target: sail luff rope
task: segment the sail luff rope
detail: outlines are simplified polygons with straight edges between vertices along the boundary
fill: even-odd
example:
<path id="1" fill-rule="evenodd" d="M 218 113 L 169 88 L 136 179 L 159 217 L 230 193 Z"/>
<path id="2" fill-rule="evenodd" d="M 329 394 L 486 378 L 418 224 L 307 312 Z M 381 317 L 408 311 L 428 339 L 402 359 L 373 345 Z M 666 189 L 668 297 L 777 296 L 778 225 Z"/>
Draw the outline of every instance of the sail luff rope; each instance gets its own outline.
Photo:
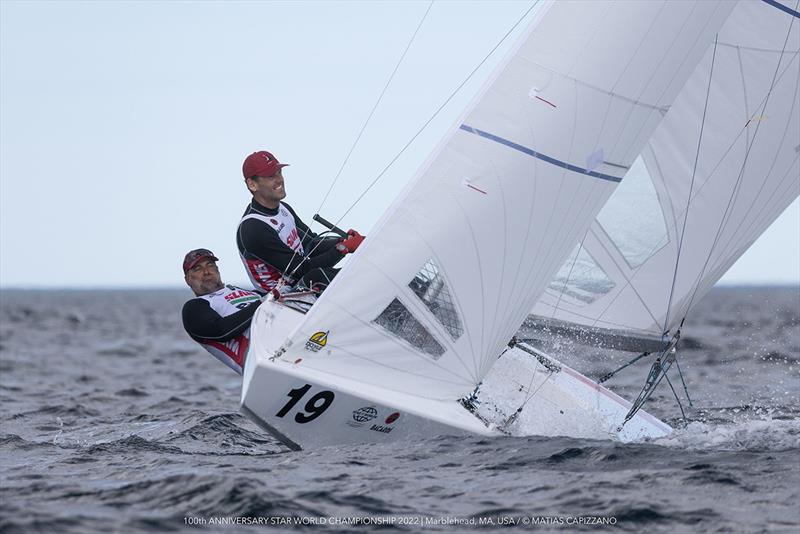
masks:
<path id="1" fill-rule="evenodd" d="M 755 130 L 750 143 L 747 147 L 737 180 L 722 217 L 713 242 L 700 274 L 695 283 L 694 289 L 688 305 L 684 313 L 684 321 L 693 303 L 695 297 L 700 287 L 700 283 L 721 236 L 724 225 L 727 218 L 742 179 L 748 159 L 761 125 L 762 121 L 757 121 Z M 780 69 L 781 62 L 784 56 L 791 30 L 795 19 L 791 19 L 789 26 L 775 71 L 768 91 L 761 109 L 761 116 L 765 111 L 771 95 L 775 86 L 778 73 Z"/>
<path id="2" fill-rule="evenodd" d="M 712 54 L 711 64 L 702 118 L 695 159 L 692 172 L 692 177 L 689 190 L 683 224 L 677 252 L 675 266 L 668 302 L 664 325 L 661 333 L 666 334 L 668 330 L 669 320 L 679 268 L 682 246 L 685 234 L 688 218 L 689 211 L 699 158 L 702 139 L 705 125 L 711 85 L 713 74 L 718 38 L 718 34 L 716 34 Z"/>
<path id="3" fill-rule="evenodd" d="M 488 59 L 500 46 L 541 0 L 536 0 L 531 6 L 514 24 L 489 52 L 467 76 L 427 120 L 403 147 L 391 160 L 359 196 L 337 220 L 334 224 L 338 225 L 344 218 L 363 198 L 377 183 L 388 170 L 413 142 L 472 77 Z M 315 246 L 301 262 L 297 265 L 289 275 L 290 277 L 307 258 L 320 245 L 320 240 Z"/>

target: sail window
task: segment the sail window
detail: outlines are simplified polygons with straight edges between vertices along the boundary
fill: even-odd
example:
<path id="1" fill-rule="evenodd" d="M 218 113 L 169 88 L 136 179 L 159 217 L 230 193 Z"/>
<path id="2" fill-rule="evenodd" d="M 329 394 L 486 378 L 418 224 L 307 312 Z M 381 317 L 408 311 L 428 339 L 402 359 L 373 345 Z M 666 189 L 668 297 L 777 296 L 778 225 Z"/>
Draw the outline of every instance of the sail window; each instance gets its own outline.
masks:
<path id="1" fill-rule="evenodd" d="M 433 357 L 436 361 L 444 354 L 445 350 L 432 335 L 411 313 L 396 297 L 373 322 L 392 334 L 406 341 L 414 348 Z"/>
<path id="2" fill-rule="evenodd" d="M 658 250 L 668 243 L 667 231 L 660 203 L 647 168 L 640 155 L 635 161 L 615 191 L 598 215 L 597 220 L 631 268 L 635 268 L 641 265 Z"/>
<path id="3" fill-rule="evenodd" d="M 426 306 L 442 325 L 454 341 L 462 335 L 463 329 L 460 319 L 456 311 L 449 289 L 434 259 L 429 259 L 408 285 L 414 293 Z"/>
<path id="4" fill-rule="evenodd" d="M 550 282 L 549 287 L 550 293 L 554 292 L 558 295 L 565 294 L 573 298 L 581 305 L 590 304 L 610 291 L 615 285 L 592 257 L 582 246 L 578 245 L 566 262 L 562 266 L 554 279 Z"/>

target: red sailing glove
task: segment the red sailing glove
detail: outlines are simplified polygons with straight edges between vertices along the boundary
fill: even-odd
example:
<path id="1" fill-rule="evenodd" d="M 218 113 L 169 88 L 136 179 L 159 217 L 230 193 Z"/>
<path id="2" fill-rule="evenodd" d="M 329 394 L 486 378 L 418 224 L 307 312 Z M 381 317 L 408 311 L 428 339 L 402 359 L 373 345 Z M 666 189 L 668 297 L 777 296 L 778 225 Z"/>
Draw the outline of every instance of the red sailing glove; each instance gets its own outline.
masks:
<path id="1" fill-rule="evenodd" d="M 364 236 L 362 236 L 356 231 L 351 228 L 348 232 L 348 237 L 340 241 L 335 247 L 343 254 L 355 252 L 360 245 L 363 240 L 364 240 Z"/>

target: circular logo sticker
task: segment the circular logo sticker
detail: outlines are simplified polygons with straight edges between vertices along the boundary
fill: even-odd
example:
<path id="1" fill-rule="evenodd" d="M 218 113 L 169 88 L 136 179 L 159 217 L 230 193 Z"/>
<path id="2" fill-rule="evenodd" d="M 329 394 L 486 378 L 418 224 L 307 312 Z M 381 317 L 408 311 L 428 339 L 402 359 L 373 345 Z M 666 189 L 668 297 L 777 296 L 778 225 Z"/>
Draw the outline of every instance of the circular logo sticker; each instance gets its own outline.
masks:
<path id="1" fill-rule="evenodd" d="M 363 423 L 369 421 L 373 419 L 377 416 L 377 412 L 376 408 L 370 406 L 368 407 L 363 407 L 358 409 L 353 412 L 352 416 L 354 421 Z"/>

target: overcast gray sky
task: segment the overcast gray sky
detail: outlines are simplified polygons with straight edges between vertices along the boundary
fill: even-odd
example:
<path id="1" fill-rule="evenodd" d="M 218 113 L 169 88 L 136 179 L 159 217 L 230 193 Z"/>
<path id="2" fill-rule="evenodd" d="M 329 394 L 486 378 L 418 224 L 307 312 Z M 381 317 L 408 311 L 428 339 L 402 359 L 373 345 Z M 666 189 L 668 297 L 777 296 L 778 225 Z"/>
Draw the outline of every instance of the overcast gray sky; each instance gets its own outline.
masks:
<path id="1" fill-rule="evenodd" d="M 223 278 L 234 283 L 247 281 L 233 242 L 235 227 L 249 198 L 239 173 L 244 155 L 265 148 L 292 165 L 285 172 L 291 205 L 308 220 L 315 211 L 426 9 L 429 2 L 18 2 L 2 0 L 0 11 L 0 286 L 9 287 L 176 286 L 182 284 L 181 258 L 189 248 L 210 247 L 221 259 Z M 335 221 L 531 4 L 527 2 L 438 2 L 433 7 L 322 213 Z M 367 232 L 486 77 L 500 49 L 341 224 Z M 797 200 L 722 280 L 728 283 L 800 283 L 800 207 Z"/>

